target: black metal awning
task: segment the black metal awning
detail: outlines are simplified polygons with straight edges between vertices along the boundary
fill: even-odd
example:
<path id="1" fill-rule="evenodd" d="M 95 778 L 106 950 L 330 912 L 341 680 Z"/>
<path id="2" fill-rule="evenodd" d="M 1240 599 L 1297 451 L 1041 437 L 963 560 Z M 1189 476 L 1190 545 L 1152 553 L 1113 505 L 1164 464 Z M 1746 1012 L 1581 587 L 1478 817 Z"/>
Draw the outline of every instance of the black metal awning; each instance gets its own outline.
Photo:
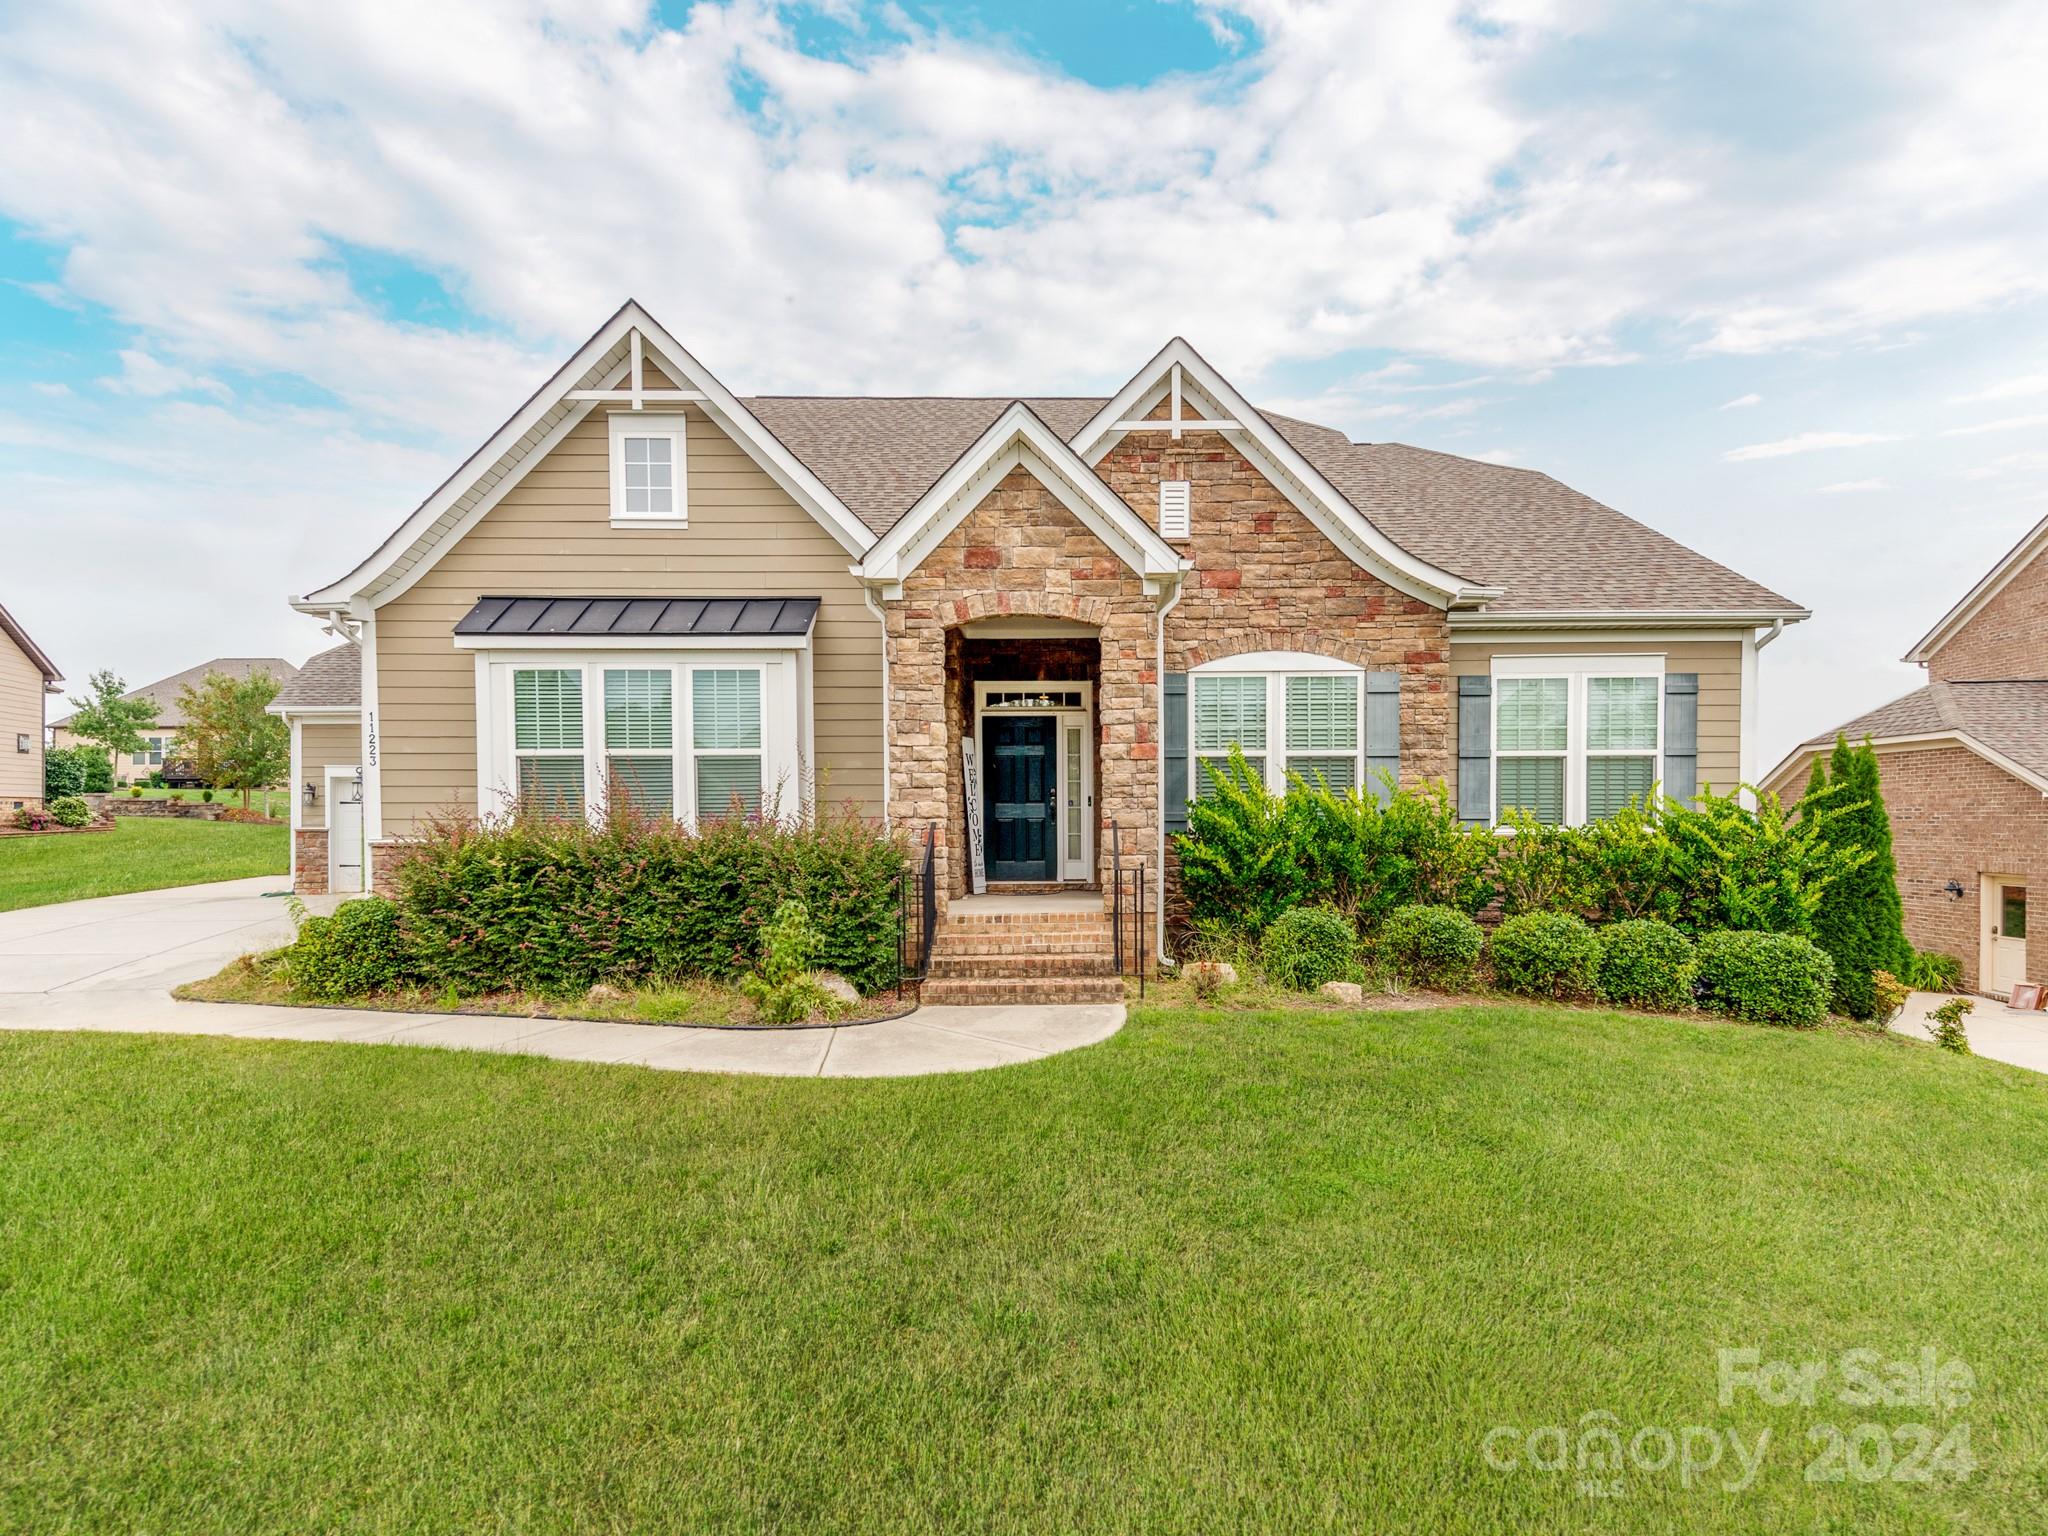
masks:
<path id="1" fill-rule="evenodd" d="M 455 625 L 455 635 L 474 637 L 645 637 L 651 639 L 694 637 L 788 637 L 808 634 L 821 604 L 818 597 L 725 598 L 721 597 L 605 597 L 485 596 Z"/>

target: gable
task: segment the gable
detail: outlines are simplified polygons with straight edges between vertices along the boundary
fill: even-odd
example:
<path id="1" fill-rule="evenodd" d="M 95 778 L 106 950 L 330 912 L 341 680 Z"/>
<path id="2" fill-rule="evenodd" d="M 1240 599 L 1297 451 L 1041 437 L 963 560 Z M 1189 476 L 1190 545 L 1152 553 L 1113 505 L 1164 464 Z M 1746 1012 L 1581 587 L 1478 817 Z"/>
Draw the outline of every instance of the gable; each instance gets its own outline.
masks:
<path id="1" fill-rule="evenodd" d="M 1906 654 L 1905 660 L 1927 665 L 1935 681 L 2038 678 L 2048 674 L 2041 659 L 2048 651 L 2048 518 L 2041 520 Z"/>

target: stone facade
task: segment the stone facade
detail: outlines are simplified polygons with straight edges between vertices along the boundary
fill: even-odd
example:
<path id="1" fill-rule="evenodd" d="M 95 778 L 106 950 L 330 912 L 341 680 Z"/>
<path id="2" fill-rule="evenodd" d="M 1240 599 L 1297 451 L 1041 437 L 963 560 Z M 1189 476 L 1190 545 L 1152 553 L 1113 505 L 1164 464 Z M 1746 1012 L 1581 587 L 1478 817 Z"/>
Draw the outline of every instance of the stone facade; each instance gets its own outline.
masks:
<path id="1" fill-rule="evenodd" d="M 328 890 L 328 833 L 326 828 L 302 827 L 294 831 L 294 892 L 300 895 L 326 894 Z"/>
<path id="2" fill-rule="evenodd" d="M 969 705 L 961 680 L 961 626 L 981 618 L 1009 615 L 1055 618 L 1090 625 L 1099 632 L 1096 708 L 1096 817 L 1100 826 L 1118 823 L 1122 856 L 1156 865 L 1160 757 L 1155 642 L 1156 600 L 1144 591 L 1142 579 L 1106 548 L 1028 469 L 1011 471 L 905 580 L 903 597 L 886 603 L 890 696 L 891 811 L 896 825 L 919 839 L 927 825 L 938 825 L 938 878 L 941 904 L 966 890 L 964 782 L 960 751 Z M 1098 878 L 1111 859 L 1106 832 L 1096 840 Z"/>
<path id="3" fill-rule="evenodd" d="M 1930 681 L 1969 681 L 2035 679 L 2048 676 L 2048 553 L 2042 553 L 2016 574 L 2002 589 L 1928 660 Z"/>
<path id="4" fill-rule="evenodd" d="M 371 844 L 369 850 L 371 863 L 370 888 L 373 893 L 385 896 L 396 895 L 395 870 L 406 854 L 408 845 L 402 841 L 387 840 Z"/>
<path id="5" fill-rule="evenodd" d="M 1401 782 L 1447 778 L 1455 752 L 1446 612 L 1389 586 L 1344 555 L 1249 461 L 1217 433 L 1189 433 L 1177 443 L 1164 433 L 1129 434 L 1096 466 L 1099 474 L 1151 527 L 1158 528 L 1158 483 L 1166 479 L 1190 481 L 1190 538 L 1171 542 L 1195 563 L 1180 600 L 1166 618 L 1166 669 L 1169 674 L 1250 651 L 1303 651 L 1334 657 L 1368 668 L 1401 674 Z"/>

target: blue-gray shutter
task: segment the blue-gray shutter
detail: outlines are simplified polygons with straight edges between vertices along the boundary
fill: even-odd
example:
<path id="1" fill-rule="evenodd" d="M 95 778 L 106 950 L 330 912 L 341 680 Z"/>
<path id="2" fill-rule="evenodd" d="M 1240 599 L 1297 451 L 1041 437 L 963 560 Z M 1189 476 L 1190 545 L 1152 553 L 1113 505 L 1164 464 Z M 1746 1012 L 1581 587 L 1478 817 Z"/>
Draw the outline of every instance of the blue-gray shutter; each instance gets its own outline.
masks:
<path id="1" fill-rule="evenodd" d="M 1189 695 L 1187 673 L 1169 673 L 1164 676 L 1163 767 L 1163 787 L 1166 831 L 1170 834 L 1186 831 L 1189 790 Z"/>
<path id="2" fill-rule="evenodd" d="M 1668 673 L 1665 678 L 1664 716 L 1663 795 L 1681 800 L 1690 800 L 1697 794 L 1698 674 Z"/>
<path id="3" fill-rule="evenodd" d="M 1366 675 L 1365 746 L 1366 782 L 1374 796 L 1383 804 L 1389 799 L 1391 793 L 1383 773 L 1398 783 L 1400 766 L 1400 678 L 1397 672 L 1372 671 Z"/>
<path id="4" fill-rule="evenodd" d="M 1468 824 L 1488 824 L 1492 821 L 1491 741 L 1492 721 L 1491 680 L 1489 676 L 1460 676 L 1458 690 L 1458 808 L 1460 820 Z"/>

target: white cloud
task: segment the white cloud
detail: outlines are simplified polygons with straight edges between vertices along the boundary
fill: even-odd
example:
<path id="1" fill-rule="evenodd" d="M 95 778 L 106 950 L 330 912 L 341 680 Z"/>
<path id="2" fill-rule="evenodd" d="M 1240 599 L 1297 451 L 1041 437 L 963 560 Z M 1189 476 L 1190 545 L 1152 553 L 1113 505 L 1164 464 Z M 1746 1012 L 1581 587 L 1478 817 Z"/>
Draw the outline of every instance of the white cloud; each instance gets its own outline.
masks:
<path id="1" fill-rule="evenodd" d="M 232 392 L 223 382 L 160 361 L 145 351 L 125 348 L 117 354 L 122 365 L 120 374 L 100 379 L 101 386 L 113 392 L 153 398 L 181 394 L 200 393 L 223 399 L 231 398 Z"/>
<path id="2" fill-rule="evenodd" d="M 1769 459 L 1822 450 L 1849 448 L 1904 440 L 1906 435 L 1833 431 L 1809 431 L 1771 442 L 1744 446 L 1725 451 L 1721 456 L 1724 461 L 1734 463 Z"/>
<path id="3" fill-rule="evenodd" d="M 1945 429 L 1941 435 L 1948 437 L 1956 437 L 2048 426 L 2048 412 L 2021 416 L 2004 418 L 1955 428 Z"/>
<path id="4" fill-rule="evenodd" d="M 1817 493 L 1830 495 L 1879 491 L 1889 488 L 1883 478 L 1869 478 L 1860 480 L 1836 482 L 1819 487 Z"/>
<path id="5" fill-rule="evenodd" d="M 1763 398 L 1761 394 L 1752 392 L 1734 398 L 1721 405 L 1718 409 L 1723 411 L 1744 408 L 1756 405 L 1762 402 Z"/>
<path id="6" fill-rule="evenodd" d="M 2048 394 L 2048 374 L 2032 374 L 2003 380 L 1973 393 L 1950 397 L 1951 404 L 1971 404 Z"/>

